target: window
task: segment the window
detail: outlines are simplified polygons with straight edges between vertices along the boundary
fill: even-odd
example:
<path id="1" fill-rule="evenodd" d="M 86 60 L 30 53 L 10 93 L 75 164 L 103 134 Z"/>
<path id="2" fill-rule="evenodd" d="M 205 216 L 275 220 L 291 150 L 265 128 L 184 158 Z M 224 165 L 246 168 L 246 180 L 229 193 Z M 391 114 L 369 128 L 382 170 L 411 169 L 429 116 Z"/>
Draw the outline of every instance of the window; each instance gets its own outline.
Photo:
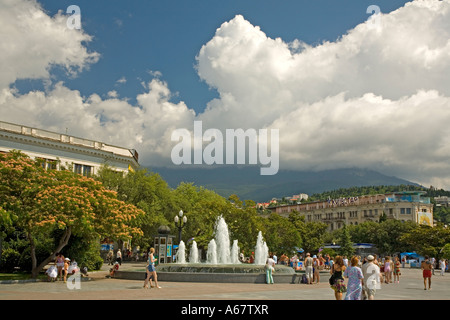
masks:
<path id="1" fill-rule="evenodd" d="M 411 208 L 406 208 L 406 214 L 411 214 Z"/>
<path id="2" fill-rule="evenodd" d="M 47 170 L 52 169 L 57 169 L 57 162 L 56 160 L 52 160 L 38 157 L 36 157 L 36 159 L 41 166 L 43 168 Z"/>
<path id="3" fill-rule="evenodd" d="M 46 160 L 46 168 L 47 170 L 52 169 L 54 170 L 57 169 L 57 161 L 53 160 Z"/>
<path id="4" fill-rule="evenodd" d="M 88 177 L 92 175 L 93 171 L 93 167 L 92 166 L 77 164 L 75 164 L 74 167 L 74 172 L 81 175 L 86 176 Z"/>
<path id="5" fill-rule="evenodd" d="M 82 174 L 83 169 L 83 165 L 79 164 L 75 164 L 74 167 L 74 172 L 78 174 Z"/>
<path id="6" fill-rule="evenodd" d="M 401 214 L 405 214 L 406 212 L 405 208 L 401 208 L 400 211 Z"/>
<path id="7" fill-rule="evenodd" d="M 83 176 L 87 176 L 87 177 L 91 176 L 92 171 L 92 167 L 91 166 L 83 165 Z"/>

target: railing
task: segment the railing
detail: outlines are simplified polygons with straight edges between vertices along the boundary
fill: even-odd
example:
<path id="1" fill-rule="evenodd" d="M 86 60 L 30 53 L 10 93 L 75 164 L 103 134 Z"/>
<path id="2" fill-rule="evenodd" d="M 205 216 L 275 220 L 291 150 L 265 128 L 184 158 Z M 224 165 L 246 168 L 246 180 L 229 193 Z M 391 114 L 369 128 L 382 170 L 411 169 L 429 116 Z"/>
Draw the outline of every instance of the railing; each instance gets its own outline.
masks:
<path id="1" fill-rule="evenodd" d="M 70 144 L 83 146 L 113 153 L 119 155 L 127 157 L 134 157 L 137 162 L 138 157 L 137 153 L 134 149 L 133 151 L 125 148 L 108 145 L 101 142 L 96 141 L 57 133 L 41 129 L 33 128 L 1 121 L 0 122 L 0 130 L 2 130 L 30 136 L 52 140 Z"/>

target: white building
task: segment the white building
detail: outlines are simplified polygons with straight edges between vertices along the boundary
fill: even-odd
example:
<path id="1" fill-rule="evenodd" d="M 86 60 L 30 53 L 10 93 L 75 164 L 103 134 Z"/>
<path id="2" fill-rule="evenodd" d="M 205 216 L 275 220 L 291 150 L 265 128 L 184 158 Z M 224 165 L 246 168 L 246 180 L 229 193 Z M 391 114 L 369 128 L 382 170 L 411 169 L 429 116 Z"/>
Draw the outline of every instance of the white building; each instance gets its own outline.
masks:
<path id="1" fill-rule="evenodd" d="M 329 199 L 326 201 L 318 201 L 293 204 L 285 204 L 269 207 L 271 211 L 286 217 L 292 212 L 295 211 L 305 216 L 305 222 L 319 221 L 328 224 L 328 230 L 331 231 L 338 229 L 345 225 L 357 225 L 369 221 L 379 221 L 383 214 L 389 219 L 394 219 L 402 221 L 413 221 L 417 223 L 430 226 L 434 226 L 433 213 L 433 206 L 429 197 L 425 197 L 426 192 L 422 191 L 401 191 L 383 194 L 369 195 L 335 199 Z"/>
<path id="2" fill-rule="evenodd" d="M 106 164 L 114 170 L 124 172 L 133 171 L 139 168 L 138 158 L 138 154 L 135 150 L 106 144 L 98 141 L 90 140 L 44 130 L 0 121 L 0 152 L 6 153 L 12 150 L 19 150 L 34 159 L 41 159 L 47 168 L 61 169 L 62 168 L 75 170 L 73 171 L 87 176 L 95 174 L 102 165 Z"/>

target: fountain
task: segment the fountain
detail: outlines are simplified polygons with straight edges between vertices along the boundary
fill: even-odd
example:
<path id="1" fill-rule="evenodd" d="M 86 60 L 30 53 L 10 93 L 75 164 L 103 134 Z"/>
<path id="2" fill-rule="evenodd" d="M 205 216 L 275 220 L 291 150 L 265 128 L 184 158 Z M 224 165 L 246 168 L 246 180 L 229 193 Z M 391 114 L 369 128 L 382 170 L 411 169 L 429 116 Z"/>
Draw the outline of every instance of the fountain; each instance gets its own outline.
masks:
<path id="1" fill-rule="evenodd" d="M 217 247 L 216 249 L 217 261 L 218 264 L 227 264 L 231 263 L 230 240 L 229 235 L 228 228 L 222 216 L 221 216 L 216 223 L 215 232 L 215 239 Z"/>
<path id="2" fill-rule="evenodd" d="M 233 245 L 231 249 L 231 263 L 234 264 L 240 264 L 241 262 L 239 260 L 239 251 L 238 240 L 233 240 Z"/>
<path id="3" fill-rule="evenodd" d="M 191 263 L 197 263 L 199 262 L 198 251 L 197 245 L 196 241 L 193 241 L 193 243 L 191 247 L 189 259 L 190 264 Z"/>
<path id="4" fill-rule="evenodd" d="M 233 240 L 233 244 L 230 249 L 230 242 L 228 228 L 223 217 L 219 217 L 216 223 L 215 232 L 215 238 L 210 241 L 208 245 L 207 256 L 206 263 L 215 265 L 220 264 L 240 264 L 239 257 L 239 249 L 237 240 Z M 200 259 L 198 256 L 197 244 L 194 239 L 190 252 L 189 259 L 189 264 L 193 264 L 200 263 Z M 185 264 L 186 262 L 185 258 L 186 254 L 186 247 L 183 241 L 181 241 L 179 247 L 176 260 L 178 264 Z M 265 264 L 264 256 L 260 261 L 264 261 L 260 264 Z M 266 250 L 266 257 L 268 253 L 268 250 Z M 262 235 L 260 237 L 262 240 Z"/>
<path id="5" fill-rule="evenodd" d="M 186 244 L 181 240 L 179 246 L 176 256 L 176 263 L 166 263 L 157 265 L 158 280 L 165 281 L 220 282 L 265 283 L 265 265 L 268 254 L 268 247 L 266 243 L 263 239 L 262 232 L 259 231 L 255 248 L 255 262 L 251 264 L 247 263 L 241 263 L 239 260 L 239 251 L 238 240 L 233 240 L 231 247 L 228 228 L 222 215 L 216 221 L 214 236 L 210 241 L 208 245 L 206 257 L 206 262 L 200 262 L 199 252 L 195 240 L 191 246 L 189 256 L 189 262 L 186 261 Z M 296 275 L 294 269 L 283 265 L 275 265 L 275 273 L 276 281 L 287 283 L 292 283 L 296 281 Z M 125 277 L 126 271 L 118 272 L 118 277 Z M 138 279 L 141 275 L 132 275 Z M 126 277 L 133 277 L 129 273 Z"/>
<path id="6" fill-rule="evenodd" d="M 190 250 L 189 263 L 182 258 L 185 256 L 186 246 L 181 240 L 177 254 L 177 263 L 173 264 L 162 264 L 157 267 L 157 271 L 162 277 L 169 276 L 174 279 L 174 273 L 183 274 L 183 278 L 175 281 L 184 281 L 187 276 L 191 277 L 195 274 L 206 278 L 205 274 L 210 274 L 209 277 L 214 277 L 216 282 L 224 282 L 226 277 L 223 278 L 224 274 L 235 277 L 248 276 L 253 275 L 251 279 L 258 276 L 264 276 L 265 272 L 264 268 L 268 255 L 268 247 L 263 238 L 261 230 L 258 234 L 255 249 L 255 262 L 251 264 L 239 262 L 239 251 L 238 240 L 233 240 L 231 247 L 230 244 L 230 237 L 227 224 L 221 215 L 216 222 L 214 234 L 214 238 L 209 241 L 206 257 L 206 262 L 200 262 L 198 255 L 197 243 L 194 241 Z M 276 274 L 282 274 L 291 276 L 296 274 L 293 269 L 282 265 L 276 265 Z M 241 282 L 233 278 L 228 282 Z M 245 282 L 253 282 L 253 280 Z M 211 274 L 217 274 L 213 276 Z"/>
<path id="7" fill-rule="evenodd" d="M 214 239 L 213 239 L 209 242 L 208 246 L 207 255 L 207 263 L 210 264 L 217 264 L 217 247 L 216 243 Z"/>
<path id="8" fill-rule="evenodd" d="M 178 251 L 176 256 L 177 258 L 177 263 L 186 263 L 186 249 L 183 240 L 181 240 L 179 245 L 178 247 Z"/>
<path id="9" fill-rule="evenodd" d="M 259 231 L 257 239 L 257 241 L 255 249 L 255 264 L 265 264 L 268 257 L 268 248 L 266 243 L 263 239 L 261 230 Z"/>

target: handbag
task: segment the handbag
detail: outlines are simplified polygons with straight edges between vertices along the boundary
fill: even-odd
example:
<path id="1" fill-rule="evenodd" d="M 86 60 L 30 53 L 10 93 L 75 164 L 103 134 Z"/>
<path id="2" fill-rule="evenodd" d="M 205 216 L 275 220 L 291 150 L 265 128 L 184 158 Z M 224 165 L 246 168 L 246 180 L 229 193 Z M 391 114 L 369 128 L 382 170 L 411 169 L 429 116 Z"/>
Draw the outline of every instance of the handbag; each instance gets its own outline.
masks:
<path id="1" fill-rule="evenodd" d="M 335 278 L 333 273 L 329 279 L 329 283 L 330 285 L 334 285 L 335 281 Z"/>

